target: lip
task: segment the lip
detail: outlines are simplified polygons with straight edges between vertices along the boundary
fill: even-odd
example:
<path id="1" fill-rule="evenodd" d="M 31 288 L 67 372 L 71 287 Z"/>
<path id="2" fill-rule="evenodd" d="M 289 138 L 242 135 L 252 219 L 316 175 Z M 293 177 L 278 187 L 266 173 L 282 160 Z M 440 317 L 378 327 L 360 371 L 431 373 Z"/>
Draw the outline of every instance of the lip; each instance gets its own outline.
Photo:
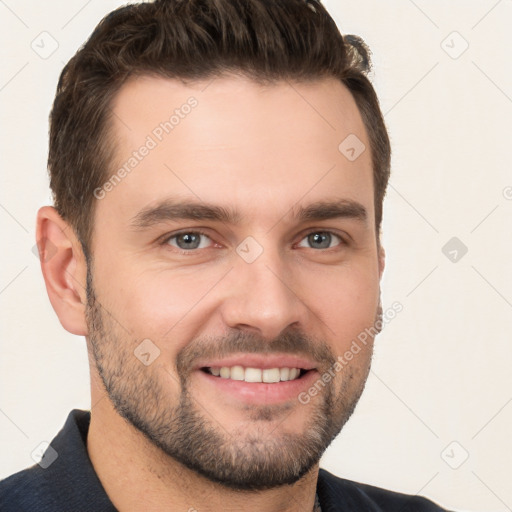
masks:
<path id="1" fill-rule="evenodd" d="M 320 375 L 318 371 L 314 370 L 309 371 L 299 378 L 292 381 L 283 381 L 276 383 L 251 383 L 218 377 L 198 369 L 195 373 L 198 379 L 216 390 L 219 394 L 223 396 L 227 395 L 234 398 L 238 402 L 242 402 L 248 404 L 276 404 L 286 402 L 298 402 L 298 397 L 300 393 L 310 388 Z"/>
<path id="2" fill-rule="evenodd" d="M 233 355 L 229 357 L 221 359 L 199 361 L 195 366 L 195 370 L 207 367 L 225 367 L 240 366 L 254 368 L 268 369 L 275 368 L 297 368 L 307 370 L 313 370 L 317 368 L 317 364 L 306 358 L 299 356 L 295 356 L 287 354 L 241 354 L 237 355 Z"/>

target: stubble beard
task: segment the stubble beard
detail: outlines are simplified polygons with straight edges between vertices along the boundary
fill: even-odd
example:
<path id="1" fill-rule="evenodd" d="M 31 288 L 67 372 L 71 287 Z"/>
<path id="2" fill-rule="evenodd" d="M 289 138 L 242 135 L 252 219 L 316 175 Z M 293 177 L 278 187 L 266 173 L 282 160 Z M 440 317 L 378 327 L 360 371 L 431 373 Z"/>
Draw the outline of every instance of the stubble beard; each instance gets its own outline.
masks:
<path id="1" fill-rule="evenodd" d="M 187 468 L 227 488 L 249 491 L 263 490 L 295 483 L 315 466 L 324 452 L 351 416 L 364 388 L 370 367 L 372 347 L 368 347 L 365 364 L 356 367 L 349 365 L 343 368 L 343 377 L 336 391 L 334 378 L 307 406 L 300 403 L 274 406 L 255 406 L 248 409 L 249 418 L 254 422 L 254 429 L 235 429 L 221 424 L 205 411 L 208 407 L 190 393 L 188 379 L 192 362 L 197 354 L 209 350 L 216 354 L 222 349 L 227 353 L 235 347 L 242 347 L 250 352 L 282 351 L 296 354 L 299 347 L 301 352 L 321 362 L 325 368 L 331 368 L 337 359 L 326 343 L 313 342 L 300 332 L 287 333 L 270 342 L 240 332 L 218 341 L 215 347 L 209 342 L 199 340 L 189 343 L 178 355 L 175 369 L 180 383 L 179 398 L 171 399 L 168 382 L 172 376 L 162 363 L 145 366 L 132 353 L 141 340 L 123 339 L 115 322 L 102 312 L 102 307 L 96 298 L 88 265 L 86 314 L 89 336 L 89 348 L 106 391 L 117 413 L 164 453 Z M 290 411 L 298 407 L 310 407 L 309 418 L 301 433 L 286 432 L 283 426 Z"/>

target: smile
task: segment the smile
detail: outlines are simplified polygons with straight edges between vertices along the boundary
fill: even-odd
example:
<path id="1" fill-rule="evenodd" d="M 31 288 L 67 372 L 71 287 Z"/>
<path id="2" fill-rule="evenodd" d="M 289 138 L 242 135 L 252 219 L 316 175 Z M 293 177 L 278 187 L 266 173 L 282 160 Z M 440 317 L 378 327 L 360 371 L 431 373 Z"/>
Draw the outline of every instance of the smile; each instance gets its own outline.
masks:
<path id="1" fill-rule="evenodd" d="M 236 364 L 235 366 L 209 367 L 202 368 L 202 370 L 212 375 L 220 378 L 246 382 L 251 383 L 275 383 L 296 380 L 308 371 L 299 368 L 291 367 L 260 368 L 250 367 L 245 367 Z"/>

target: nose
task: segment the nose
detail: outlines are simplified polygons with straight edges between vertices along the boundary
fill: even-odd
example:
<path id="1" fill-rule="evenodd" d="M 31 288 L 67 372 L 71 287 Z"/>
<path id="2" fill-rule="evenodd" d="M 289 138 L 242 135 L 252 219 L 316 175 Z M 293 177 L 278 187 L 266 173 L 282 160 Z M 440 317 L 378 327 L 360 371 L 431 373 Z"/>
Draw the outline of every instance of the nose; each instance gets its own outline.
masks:
<path id="1" fill-rule="evenodd" d="M 297 327 L 300 323 L 304 327 L 311 313 L 301 295 L 302 291 L 290 271 L 278 256 L 271 256 L 267 250 L 254 262 L 248 263 L 240 259 L 235 262 L 235 266 L 231 272 L 229 282 L 225 282 L 225 294 L 220 308 L 223 321 L 227 326 L 233 329 L 255 331 L 261 336 L 269 340 L 274 339 L 284 330 L 292 326 Z"/>

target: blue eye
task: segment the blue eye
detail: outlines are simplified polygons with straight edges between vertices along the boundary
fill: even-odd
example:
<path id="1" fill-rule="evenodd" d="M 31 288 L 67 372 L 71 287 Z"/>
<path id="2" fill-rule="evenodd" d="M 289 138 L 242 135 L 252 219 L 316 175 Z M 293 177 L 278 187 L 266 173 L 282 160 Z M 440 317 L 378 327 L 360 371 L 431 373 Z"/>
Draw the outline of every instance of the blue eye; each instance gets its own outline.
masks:
<path id="1" fill-rule="evenodd" d="M 166 241 L 168 244 L 182 250 L 189 250 L 202 249 L 208 247 L 209 243 L 208 242 L 212 240 L 208 236 L 203 233 L 199 232 L 189 231 L 191 232 L 184 232 L 176 234 L 168 238 Z"/>
<path id="2" fill-rule="evenodd" d="M 343 244 L 345 242 L 339 236 L 333 233 L 325 231 L 316 231 L 310 233 L 304 237 L 303 241 L 299 242 L 299 247 L 310 247 L 316 249 L 326 249 L 331 248 L 337 245 Z M 332 245 L 332 242 L 336 242 L 336 238 L 338 240 L 337 244 Z M 304 245 L 304 240 L 308 245 Z"/>
<path id="3" fill-rule="evenodd" d="M 166 238 L 163 243 L 171 246 L 183 251 L 190 252 L 200 249 L 205 249 L 211 247 L 212 239 L 204 233 L 199 231 L 182 231 Z M 346 245 L 346 242 L 338 235 L 328 231 L 313 231 L 306 235 L 297 246 L 302 247 L 317 249 L 321 250 L 328 249 L 341 245 Z"/>

